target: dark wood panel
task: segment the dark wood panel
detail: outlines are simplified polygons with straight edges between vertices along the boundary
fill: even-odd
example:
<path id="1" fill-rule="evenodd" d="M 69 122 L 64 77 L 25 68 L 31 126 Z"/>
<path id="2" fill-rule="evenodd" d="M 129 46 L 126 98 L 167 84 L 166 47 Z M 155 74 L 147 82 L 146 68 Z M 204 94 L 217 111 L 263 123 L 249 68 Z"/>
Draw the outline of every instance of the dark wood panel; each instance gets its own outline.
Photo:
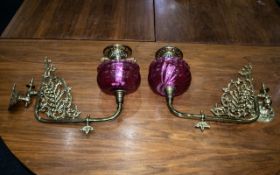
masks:
<path id="1" fill-rule="evenodd" d="M 273 44 L 280 45 L 280 8 L 274 0 L 213 0 L 209 1 L 201 0 L 155 0 L 155 5 L 156 39 L 160 41 L 196 42 L 223 43 L 260 44 L 275 45 Z"/>
<path id="2" fill-rule="evenodd" d="M 13 19 L 3 33 L 1 37 L 8 38 L 45 38 L 68 39 L 83 39 L 106 40 L 133 40 L 154 41 L 154 21 L 153 0 L 117 0 L 119 1 L 111 0 L 46 0 L 42 1 L 38 0 L 25 0 L 21 7 Z"/>
<path id="3" fill-rule="evenodd" d="M 34 171 L 41 175 L 52 174 L 150 174 L 253 174 L 268 175 L 280 173 L 280 153 L 280 120 L 279 116 L 280 110 L 280 56 L 279 47 L 225 46 L 219 45 L 186 44 L 172 43 L 177 47 L 181 48 L 191 68 L 193 78 L 191 86 L 187 93 L 175 98 L 175 105 L 182 111 L 198 112 L 203 109 L 206 113 L 218 101 L 221 94 L 221 90 L 244 64 L 252 63 L 254 70 L 254 81 L 256 88 L 260 88 L 262 82 L 266 83 L 270 88 L 276 116 L 272 123 L 255 123 L 247 125 L 224 124 L 211 122 L 211 129 L 202 133 L 198 130 L 193 128 L 196 121 L 180 119 L 171 115 L 166 107 L 164 98 L 156 95 L 150 90 L 147 81 L 149 63 L 153 60 L 154 54 L 157 49 L 165 45 L 165 43 L 127 42 L 122 42 L 132 47 L 134 56 L 138 61 L 141 68 L 142 81 L 140 87 L 136 92 L 125 97 L 123 114 L 117 120 L 110 122 L 93 124 L 96 131 L 89 136 L 83 135 L 79 130 L 82 125 L 78 124 L 61 125 L 39 123 L 34 118 L 32 106 L 26 110 L 20 108 L 11 114 L 7 109 L 12 84 L 16 82 L 19 90 L 23 91 L 25 84 L 31 77 L 35 77 L 35 83 L 38 87 L 43 69 L 43 57 L 47 56 L 51 57 L 57 69 L 57 75 L 64 77 L 68 84 L 72 89 L 75 104 L 77 104 L 84 117 L 88 112 L 95 116 L 109 115 L 114 110 L 114 98 L 101 92 L 96 83 L 96 70 L 102 56 L 102 49 L 112 42 L 75 41 L 17 40 L 0 40 L 0 134 L 14 154 Z"/>

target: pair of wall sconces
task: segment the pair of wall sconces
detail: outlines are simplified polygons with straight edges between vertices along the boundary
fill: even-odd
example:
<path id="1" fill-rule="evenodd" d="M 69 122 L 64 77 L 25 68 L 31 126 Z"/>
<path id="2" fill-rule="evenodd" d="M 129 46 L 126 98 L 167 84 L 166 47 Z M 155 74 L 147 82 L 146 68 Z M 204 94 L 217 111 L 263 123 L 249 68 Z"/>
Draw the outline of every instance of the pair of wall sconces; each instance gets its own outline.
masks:
<path id="1" fill-rule="evenodd" d="M 35 118 L 39 121 L 45 123 L 86 123 L 80 130 L 87 134 L 94 129 L 89 123 L 96 122 L 103 122 L 112 120 L 118 117 L 121 113 L 125 95 L 136 91 L 140 84 L 141 79 L 140 74 L 140 69 L 135 59 L 131 57 L 132 51 L 130 47 L 118 44 L 114 44 L 105 48 L 103 52 L 104 56 L 101 63 L 98 67 L 97 81 L 100 88 L 106 93 L 115 95 L 117 107 L 115 113 L 110 116 L 99 118 L 94 118 L 89 116 L 82 118 L 81 113 L 78 109 L 72 102 L 71 88 L 66 83 L 63 79 L 55 74 L 56 69 L 49 58 L 45 58 L 45 68 L 39 90 L 35 90 L 34 82 L 32 78 L 27 87 L 27 92 L 23 95 L 16 91 L 16 85 L 13 86 L 9 105 L 9 111 L 20 102 L 24 102 L 27 108 L 31 103 L 32 97 L 36 97 L 35 112 Z M 206 115 L 202 112 L 198 114 L 183 113 L 175 109 L 173 105 L 173 101 L 174 97 L 182 94 L 189 88 L 191 81 L 191 74 L 189 66 L 183 59 L 183 53 L 176 47 L 167 46 L 160 49 L 156 52 L 155 59 L 150 65 L 148 79 L 151 89 L 157 94 L 165 97 L 167 105 L 171 113 L 180 118 L 200 120 L 194 127 L 203 130 L 210 127 L 207 121 L 223 122 L 230 123 L 251 123 L 255 121 L 268 122 L 272 120 L 274 116 L 274 112 L 271 103 L 271 98 L 268 94 L 269 90 L 264 84 L 256 96 L 252 80 L 252 69 L 251 65 L 244 66 L 239 73 L 237 80 L 231 80 L 227 87 L 223 89 L 223 93 L 221 97 L 221 105 L 216 105 L 211 109 L 212 115 Z"/>

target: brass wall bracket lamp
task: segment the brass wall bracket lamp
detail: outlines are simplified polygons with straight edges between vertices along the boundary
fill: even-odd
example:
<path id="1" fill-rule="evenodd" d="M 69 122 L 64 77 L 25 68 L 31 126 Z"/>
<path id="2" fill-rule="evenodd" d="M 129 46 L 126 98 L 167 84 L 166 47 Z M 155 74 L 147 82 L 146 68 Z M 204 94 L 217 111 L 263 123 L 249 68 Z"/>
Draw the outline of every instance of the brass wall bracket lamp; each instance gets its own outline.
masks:
<path id="1" fill-rule="evenodd" d="M 255 121 L 264 122 L 269 122 L 273 119 L 274 115 L 271 98 L 268 94 L 269 90 L 264 84 L 257 95 L 255 91 L 253 84 L 252 71 L 252 65 L 245 65 L 239 72 L 239 75 L 236 80 L 231 80 L 227 87 L 222 89 L 223 93 L 221 97 L 221 105 L 216 104 L 211 110 L 212 115 L 207 115 L 202 112 L 199 114 L 194 114 L 177 111 L 173 105 L 174 97 L 183 94 L 189 88 L 191 81 L 191 74 L 189 65 L 183 60 L 183 54 L 179 48 L 168 46 L 160 49 L 156 52 L 155 59 L 150 65 L 148 79 L 150 87 L 155 93 L 165 97 L 167 105 L 171 113 L 180 118 L 200 120 L 195 126 L 203 131 L 211 126 L 206 121 L 224 122 L 227 123 L 236 123 L 240 124 L 251 123 Z"/>
<path id="2" fill-rule="evenodd" d="M 114 95 L 116 100 L 116 111 L 110 116 L 95 118 L 89 116 L 81 117 L 81 113 L 76 106 L 72 102 L 71 88 L 66 83 L 64 79 L 56 75 L 56 69 L 49 58 L 45 58 L 45 68 L 42 77 L 40 88 L 36 91 L 33 78 L 28 84 L 26 93 L 23 95 L 16 91 L 16 85 L 13 86 L 9 105 L 9 110 L 13 110 L 18 103 L 23 102 L 27 108 L 31 103 L 32 97 L 36 97 L 35 112 L 35 118 L 39 121 L 45 123 L 86 123 L 81 129 L 86 135 L 94 129 L 89 123 L 96 122 L 105 122 L 115 119 L 121 114 L 124 101 L 124 95 L 134 92 L 139 87 L 141 79 L 140 74 L 140 69 L 135 59 L 131 57 L 132 51 L 130 47 L 118 44 L 115 44 L 104 48 L 102 61 L 97 70 L 97 81 L 101 90 L 108 94 Z M 176 47 L 167 46 L 160 49 L 156 52 L 155 59 L 150 65 L 148 79 L 150 87 L 155 93 L 165 97 L 167 105 L 171 113 L 180 118 L 200 120 L 195 126 L 203 131 L 211 126 L 206 121 L 243 124 L 250 123 L 256 121 L 265 122 L 269 122 L 273 119 L 274 115 L 271 98 L 268 94 L 269 90 L 264 84 L 257 95 L 253 85 L 252 70 L 252 65 L 245 65 L 240 71 L 236 80 L 231 80 L 227 87 L 223 89 L 223 93 L 221 97 L 221 105 L 216 104 L 211 110 L 212 115 L 207 115 L 202 112 L 198 114 L 193 114 L 176 110 L 173 104 L 174 97 L 183 94 L 189 87 L 192 79 L 189 65 L 183 59 L 183 53 Z"/>
<path id="3" fill-rule="evenodd" d="M 64 79 L 56 75 L 56 69 L 49 58 L 45 58 L 45 69 L 42 77 L 40 89 L 35 90 L 34 81 L 32 78 L 27 87 L 27 92 L 23 95 L 16 91 L 16 85 L 13 86 L 9 105 L 9 110 L 12 110 L 20 102 L 24 102 L 27 108 L 30 104 L 33 96 L 36 98 L 35 111 L 35 118 L 39 121 L 45 123 L 85 123 L 85 126 L 80 129 L 86 134 L 94 130 L 90 123 L 93 122 L 103 122 L 115 119 L 121 114 L 124 100 L 124 95 L 134 92 L 139 87 L 141 78 L 140 75 L 140 69 L 135 59 L 131 57 L 132 51 L 130 47 L 118 44 L 114 44 L 105 48 L 103 52 L 104 56 L 101 63 L 98 67 L 97 72 L 98 70 L 97 81 L 99 86 L 105 93 L 114 95 L 116 100 L 116 111 L 110 116 L 99 118 L 94 118 L 87 115 L 87 117 L 81 117 L 81 113 L 76 106 L 72 102 L 71 88 L 66 83 Z"/>

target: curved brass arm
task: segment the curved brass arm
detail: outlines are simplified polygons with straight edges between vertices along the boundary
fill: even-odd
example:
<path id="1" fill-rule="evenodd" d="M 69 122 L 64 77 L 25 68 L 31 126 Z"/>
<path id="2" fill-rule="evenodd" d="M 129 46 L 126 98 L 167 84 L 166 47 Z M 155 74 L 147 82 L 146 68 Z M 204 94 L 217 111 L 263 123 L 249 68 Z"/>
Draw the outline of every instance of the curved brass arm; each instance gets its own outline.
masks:
<path id="1" fill-rule="evenodd" d="M 166 102 L 169 109 L 171 113 L 175 115 L 177 117 L 187 119 L 201 120 L 201 122 L 199 122 L 194 126 L 198 128 L 199 128 L 203 131 L 206 128 L 210 128 L 210 126 L 205 122 L 208 121 L 220 122 L 229 123 L 233 123 L 242 124 L 251 123 L 257 120 L 260 116 L 260 111 L 258 103 L 257 97 L 254 97 L 253 102 L 254 100 L 254 108 L 253 113 L 249 113 L 248 115 L 239 117 L 234 117 L 227 115 L 214 115 L 206 115 L 202 113 L 200 114 L 193 114 L 189 113 L 181 112 L 175 109 L 173 105 L 173 96 L 175 89 L 172 87 L 167 87 L 165 90 L 166 98 Z"/>
<path id="2" fill-rule="evenodd" d="M 116 111 L 111 116 L 100 118 L 88 118 L 88 122 L 103 122 L 113 120 L 117 118 L 119 116 L 122 111 L 122 106 L 124 99 L 124 95 L 126 93 L 122 90 L 116 90 L 115 93 L 116 102 L 117 106 Z"/>
<path id="3" fill-rule="evenodd" d="M 259 111 L 258 114 L 249 118 L 243 119 L 245 118 L 227 118 L 229 117 L 224 115 L 222 116 L 209 115 L 201 114 L 193 114 L 189 113 L 181 112 L 175 109 L 175 108 L 173 105 L 173 96 L 167 96 L 166 98 L 166 102 L 169 109 L 171 113 L 175 115 L 177 117 L 187 119 L 201 120 L 203 116 L 205 121 L 211 121 L 229 123 L 238 123 L 240 124 L 251 123 L 255 121 L 259 118 Z M 260 111 L 257 109 L 256 109 L 256 110 Z"/>

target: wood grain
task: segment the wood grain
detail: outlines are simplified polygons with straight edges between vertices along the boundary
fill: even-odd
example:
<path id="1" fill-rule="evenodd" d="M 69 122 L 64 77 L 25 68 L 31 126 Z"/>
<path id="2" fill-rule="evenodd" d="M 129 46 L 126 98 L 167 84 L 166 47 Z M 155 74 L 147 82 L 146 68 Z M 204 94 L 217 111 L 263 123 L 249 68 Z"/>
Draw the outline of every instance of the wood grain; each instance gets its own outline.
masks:
<path id="1" fill-rule="evenodd" d="M 69 39 L 83 39 L 106 40 L 129 40 L 154 41 L 154 21 L 153 0 L 119 0 L 117 1 L 111 0 L 46 0 L 42 1 L 38 0 L 26 0 L 3 33 L 1 37 L 8 38 L 20 38 Z"/>
<path id="2" fill-rule="evenodd" d="M 155 9 L 156 39 L 157 41 L 180 42 L 226 43 L 252 44 L 275 45 L 280 45 L 280 8 L 274 0 L 225 0 L 213 0 L 209 1 L 199 0 L 155 0 Z"/>
<path id="3" fill-rule="evenodd" d="M 95 132 L 89 136 L 83 135 L 79 130 L 82 125 L 78 124 L 61 125 L 57 124 L 45 124 L 37 122 L 34 118 L 32 106 L 25 110 L 21 107 L 12 113 L 7 111 L 10 92 L 12 84 L 16 81 L 19 91 L 25 91 L 24 86 L 32 76 L 35 80 L 35 84 L 39 87 L 43 66 L 43 56 L 50 56 L 57 68 L 57 74 L 63 77 L 72 89 L 75 104 L 77 104 L 83 116 L 89 113 L 93 116 L 104 116 L 114 111 L 114 98 L 101 92 L 96 83 L 96 70 L 102 56 L 102 49 L 112 43 L 108 42 L 49 40 L 5 40 L 1 39 L 0 46 L 0 134 L 14 154 L 36 173 L 44 175 L 53 174 L 175 174 L 252 174 L 271 175 L 280 173 L 280 126 L 280 106 L 280 56 L 279 47 L 232 46 L 172 43 L 183 51 L 185 60 L 190 64 L 193 78 L 191 86 L 187 93 L 175 98 L 175 105 L 180 110 L 196 113 L 203 109 L 207 113 L 214 103 L 219 102 L 221 90 L 236 74 L 239 69 L 245 64 L 251 63 L 254 68 L 254 82 L 257 89 L 261 87 L 261 82 L 266 83 L 270 88 L 276 116 L 272 123 L 255 123 L 247 125 L 224 124 L 211 122 L 211 129 L 202 133 L 193 127 L 196 121 L 180 119 L 171 115 L 165 105 L 165 99 L 152 93 L 147 83 L 148 67 L 154 56 L 155 51 L 167 43 L 131 42 L 121 42 L 132 47 L 134 56 L 141 68 L 142 81 L 139 90 L 125 97 L 124 110 L 121 116 L 116 121 L 94 124 Z"/>

